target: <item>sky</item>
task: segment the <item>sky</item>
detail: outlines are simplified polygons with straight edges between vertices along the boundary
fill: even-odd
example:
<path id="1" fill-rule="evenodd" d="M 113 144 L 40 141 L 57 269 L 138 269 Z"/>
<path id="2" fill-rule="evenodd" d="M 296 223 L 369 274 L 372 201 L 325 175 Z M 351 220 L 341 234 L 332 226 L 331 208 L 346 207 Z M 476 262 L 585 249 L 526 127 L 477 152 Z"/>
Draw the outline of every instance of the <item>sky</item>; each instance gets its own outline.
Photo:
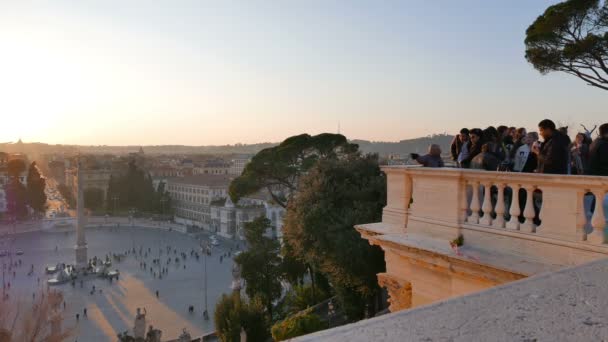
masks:
<path id="1" fill-rule="evenodd" d="M 155 145 L 164 144 L 209 145 L 280 141 L 294 134 L 339 131 L 350 139 L 394 141 L 445 132 L 452 133 L 462 128 L 504 124 L 532 128 L 544 117 L 576 128 L 580 122 L 589 125 L 607 122 L 608 94 L 566 74 L 541 75 L 524 59 L 524 30 L 554 1 L 538 0 L 336 1 L 326 0 L 288 1 L 120 0 L 54 1 L 0 0 L 0 143 L 20 139 L 58 144 L 117 145 Z"/>

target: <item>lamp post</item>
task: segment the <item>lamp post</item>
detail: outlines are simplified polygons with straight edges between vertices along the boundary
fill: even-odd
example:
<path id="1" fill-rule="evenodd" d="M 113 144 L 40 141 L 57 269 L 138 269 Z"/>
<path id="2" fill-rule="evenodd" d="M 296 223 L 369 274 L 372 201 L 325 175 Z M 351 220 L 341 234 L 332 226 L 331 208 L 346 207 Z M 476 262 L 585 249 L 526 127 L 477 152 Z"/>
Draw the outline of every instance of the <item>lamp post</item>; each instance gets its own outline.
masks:
<path id="1" fill-rule="evenodd" d="M 119 200 L 119 196 L 118 195 L 114 195 L 112 198 L 114 206 L 113 214 L 115 217 L 116 213 L 117 201 Z"/>
<path id="2" fill-rule="evenodd" d="M 203 316 L 205 320 L 209 319 L 208 311 L 207 292 L 207 254 L 209 250 L 209 247 L 207 243 L 203 241 L 202 240 L 200 244 L 201 248 L 201 251 L 203 255 L 204 271 L 204 309 Z"/>
<path id="3" fill-rule="evenodd" d="M 167 198 L 163 195 L 162 195 L 160 200 L 161 206 L 161 215 L 164 216 L 164 206 L 167 201 Z"/>

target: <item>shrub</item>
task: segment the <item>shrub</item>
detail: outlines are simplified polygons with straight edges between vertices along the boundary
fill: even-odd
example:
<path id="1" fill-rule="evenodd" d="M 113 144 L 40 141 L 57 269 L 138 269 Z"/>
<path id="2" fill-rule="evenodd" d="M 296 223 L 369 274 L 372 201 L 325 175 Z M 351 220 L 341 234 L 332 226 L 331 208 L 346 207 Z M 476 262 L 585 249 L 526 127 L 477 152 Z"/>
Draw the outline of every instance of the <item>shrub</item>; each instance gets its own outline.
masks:
<path id="1" fill-rule="evenodd" d="M 328 328 L 328 324 L 322 321 L 319 317 L 308 310 L 307 312 L 286 318 L 286 319 L 275 324 L 272 328 L 272 336 L 275 341 L 280 341 L 311 333 Z"/>

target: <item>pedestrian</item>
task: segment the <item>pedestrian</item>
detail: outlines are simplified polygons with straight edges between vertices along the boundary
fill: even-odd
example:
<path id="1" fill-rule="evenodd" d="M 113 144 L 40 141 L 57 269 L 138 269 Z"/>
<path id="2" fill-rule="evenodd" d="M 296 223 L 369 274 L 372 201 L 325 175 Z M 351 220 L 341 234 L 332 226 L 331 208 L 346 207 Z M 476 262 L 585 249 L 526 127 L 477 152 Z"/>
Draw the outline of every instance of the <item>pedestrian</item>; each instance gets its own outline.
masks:
<path id="1" fill-rule="evenodd" d="M 590 143 L 586 134 L 582 133 L 578 133 L 575 138 L 575 139 L 570 148 L 570 156 L 571 166 L 570 166 L 572 174 L 583 175 L 588 174 L 589 170 L 589 159 Z"/>
<path id="2" fill-rule="evenodd" d="M 466 128 L 462 128 L 457 136 L 456 135 L 452 141 L 450 148 L 451 156 L 453 161 L 460 167 L 460 161 L 468 156 L 468 152 L 467 143 L 469 139 L 469 130 Z"/>
<path id="3" fill-rule="evenodd" d="M 469 130 L 469 139 L 466 144 L 466 148 L 468 152 L 467 156 L 462 158 L 460 162 L 460 167 L 465 168 L 469 168 L 472 160 L 477 154 L 481 153 L 482 137 L 483 134 L 481 129 L 477 128 Z"/>
<path id="4" fill-rule="evenodd" d="M 539 160 L 537 172 L 539 173 L 552 174 L 568 174 L 569 164 L 569 152 L 568 148 L 569 144 L 569 139 L 562 133 L 557 130 L 554 122 L 548 119 L 545 119 L 538 123 L 539 134 L 544 140 L 540 147 L 539 156 Z"/>
<path id="5" fill-rule="evenodd" d="M 76 320 L 79 321 L 79 315 L 77 312 L 76 316 Z"/>
<path id="6" fill-rule="evenodd" d="M 83 313 L 83 317 L 87 317 L 87 310 L 88 309 L 84 308 Z"/>
<path id="7" fill-rule="evenodd" d="M 411 158 L 415 160 L 420 164 L 421 164 L 425 167 L 443 167 L 444 163 L 441 157 L 441 150 L 438 144 L 431 144 L 428 150 L 428 154 L 421 156 L 416 153 L 410 154 Z"/>
<path id="8" fill-rule="evenodd" d="M 477 169 L 489 171 L 496 171 L 500 163 L 498 159 L 494 154 L 490 153 L 490 143 L 485 143 L 481 148 L 481 153 L 474 157 L 470 164 L 470 169 Z"/>
<path id="9" fill-rule="evenodd" d="M 599 135 L 593 142 L 590 147 L 590 175 L 608 176 L 608 123 L 603 123 L 599 128 Z"/>
<path id="10" fill-rule="evenodd" d="M 157 298 L 159 298 L 159 292 L 157 289 L 155 293 Z"/>
<path id="11" fill-rule="evenodd" d="M 518 147 L 518 148 L 514 155 L 513 160 L 513 165 L 512 170 L 515 172 L 519 172 L 530 173 L 536 171 L 538 160 L 537 155 L 534 151 L 534 146 L 538 141 L 538 134 L 535 132 L 529 132 L 524 139 L 525 144 Z"/>

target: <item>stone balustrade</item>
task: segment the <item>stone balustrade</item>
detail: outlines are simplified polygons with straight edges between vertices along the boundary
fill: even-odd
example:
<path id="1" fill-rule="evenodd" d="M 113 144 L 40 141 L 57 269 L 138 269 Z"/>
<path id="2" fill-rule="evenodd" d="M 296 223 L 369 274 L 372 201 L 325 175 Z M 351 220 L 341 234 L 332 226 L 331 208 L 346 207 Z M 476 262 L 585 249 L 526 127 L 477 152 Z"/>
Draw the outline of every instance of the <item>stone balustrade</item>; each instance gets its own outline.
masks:
<path id="1" fill-rule="evenodd" d="M 385 254 L 386 272 L 378 274 L 379 285 L 387 289 L 391 312 L 407 309 L 471 293 L 533 275 L 608 257 L 608 244 L 605 238 L 606 219 L 604 200 L 608 191 L 608 177 L 529 174 L 448 168 L 425 168 L 417 166 L 388 166 L 382 168 L 387 177 L 387 202 L 380 222 L 354 226 L 370 244 L 380 246 Z"/>
<path id="2" fill-rule="evenodd" d="M 606 217 L 603 206 L 605 196 L 608 192 L 608 177 L 560 175 L 528 174 L 505 172 L 493 172 L 465 169 L 390 166 L 382 168 L 387 176 L 387 203 L 383 215 L 383 222 L 395 224 L 404 229 L 420 230 L 421 222 L 435 223 L 441 227 L 464 228 L 484 228 L 550 237 L 571 242 L 585 241 L 592 244 L 601 245 L 605 244 L 604 230 L 606 226 Z M 448 237 L 456 236 L 460 231 L 451 229 Z M 597 203 L 599 210 L 592 208 L 593 202 Z M 440 235 L 441 231 L 435 227 L 436 235 Z M 407 224 L 414 219 L 414 224 Z"/>

